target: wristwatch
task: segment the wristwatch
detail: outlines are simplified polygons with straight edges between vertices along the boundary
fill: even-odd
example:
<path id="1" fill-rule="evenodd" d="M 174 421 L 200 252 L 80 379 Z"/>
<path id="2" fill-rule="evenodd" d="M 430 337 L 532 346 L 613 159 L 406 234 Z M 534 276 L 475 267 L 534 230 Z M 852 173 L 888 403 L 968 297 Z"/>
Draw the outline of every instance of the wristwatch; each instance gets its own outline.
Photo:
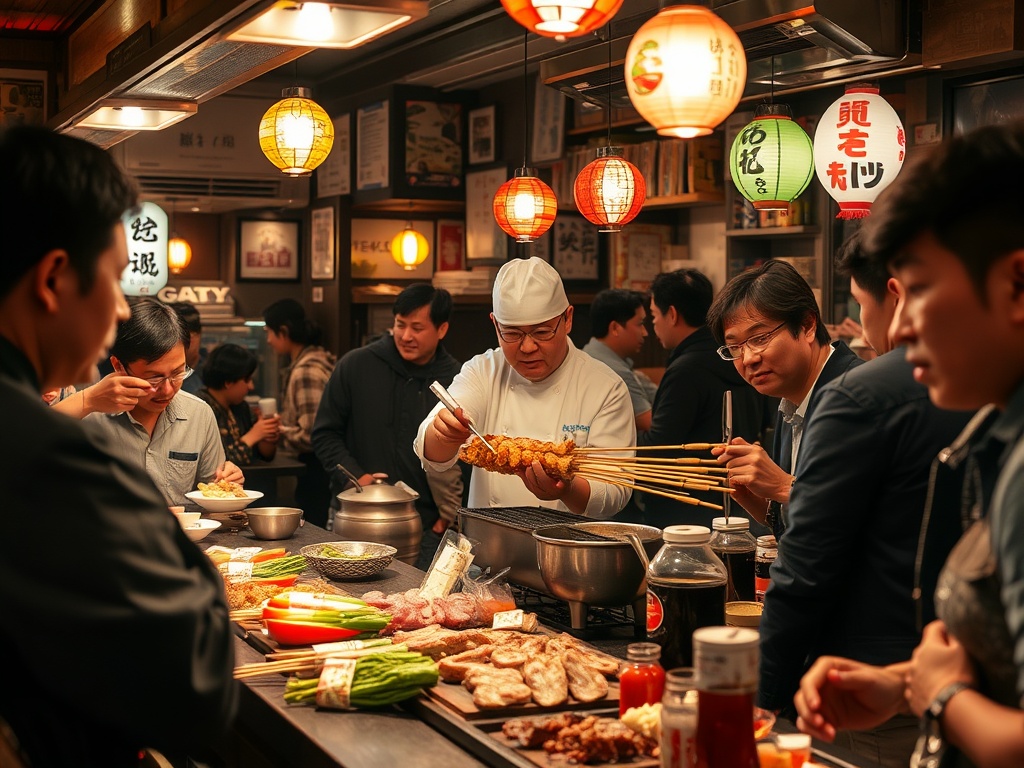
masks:
<path id="1" fill-rule="evenodd" d="M 939 733 L 941 733 L 941 719 L 950 700 L 958 693 L 971 687 L 968 683 L 962 681 L 958 681 L 949 684 L 942 688 L 929 705 L 925 712 L 925 716 L 930 724 L 938 728 Z"/>

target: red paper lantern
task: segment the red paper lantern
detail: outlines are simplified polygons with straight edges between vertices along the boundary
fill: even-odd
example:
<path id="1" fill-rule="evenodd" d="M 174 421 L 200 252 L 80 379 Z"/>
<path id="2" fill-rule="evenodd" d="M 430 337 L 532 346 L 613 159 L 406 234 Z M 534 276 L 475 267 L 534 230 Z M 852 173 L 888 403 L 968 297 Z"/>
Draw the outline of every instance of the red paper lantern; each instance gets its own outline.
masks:
<path id="1" fill-rule="evenodd" d="M 493 210 L 496 221 L 503 230 L 519 242 L 531 242 L 545 233 L 553 224 L 557 209 L 557 200 L 552 188 L 538 178 L 534 169 L 524 167 L 516 170 L 513 178 L 503 184 L 496 193 L 493 203 Z"/>
<path id="2" fill-rule="evenodd" d="M 563 40 L 567 38 L 581 36 L 601 27 L 613 17 L 622 5 L 623 0 L 502 0 L 502 4 L 509 15 L 522 26 L 542 36 Z"/>
<path id="3" fill-rule="evenodd" d="M 622 226 L 633 220 L 642 208 L 646 198 L 646 183 L 638 168 L 624 159 L 622 149 L 618 147 L 602 147 L 597 150 L 599 156 L 581 170 L 574 183 L 574 197 L 576 205 L 582 215 L 589 221 L 600 226 L 602 232 L 619 232 Z"/>

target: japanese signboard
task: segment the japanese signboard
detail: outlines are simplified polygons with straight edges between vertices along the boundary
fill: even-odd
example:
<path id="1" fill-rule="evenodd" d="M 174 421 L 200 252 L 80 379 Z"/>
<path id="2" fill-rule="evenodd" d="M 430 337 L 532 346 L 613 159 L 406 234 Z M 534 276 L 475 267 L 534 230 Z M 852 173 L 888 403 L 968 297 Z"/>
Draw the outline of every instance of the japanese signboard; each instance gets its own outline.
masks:
<path id="1" fill-rule="evenodd" d="M 145 202 L 135 214 L 125 214 L 124 224 L 129 262 L 121 277 L 121 288 L 127 296 L 145 296 L 154 295 L 167 284 L 168 276 L 168 216 L 156 203 Z"/>

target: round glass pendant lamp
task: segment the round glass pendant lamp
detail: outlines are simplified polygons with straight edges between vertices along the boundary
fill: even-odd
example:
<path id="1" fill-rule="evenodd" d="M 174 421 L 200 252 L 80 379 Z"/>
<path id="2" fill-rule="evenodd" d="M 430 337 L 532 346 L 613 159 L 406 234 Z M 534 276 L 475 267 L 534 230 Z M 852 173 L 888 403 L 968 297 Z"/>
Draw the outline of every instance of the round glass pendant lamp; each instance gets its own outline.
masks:
<path id="1" fill-rule="evenodd" d="M 871 205 L 879 193 L 893 181 L 901 170 L 905 156 L 906 138 L 903 126 L 895 110 L 879 93 L 879 88 L 868 85 L 856 85 L 847 88 L 845 94 L 826 109 L 819 120 L 813 143 L 814 166 L 818 179 L 828 193 L 839 205 L 839 219 L 863 218 L 869 215 Z"/>
<path id="2" fill-rule="evenodd" d="M 669 6 L 645 23 L 631 39 L 625 59 L 625 80 L 630 101 L 643 118 L 654 127 L 660 135 L 688 138 L 710 134 L 735 108 L 741 98 L 746 82 L 746 59 L 742 44 L 730 26 L 705 7 L 692 5 Z"/>
<path id="3" fill-rule="evenodd" d="M 754 119 L 741 130 L 733 142 L 730 154 L 730 165 L 733 182 L 740 193 L 751 202 L 756 210 L 788 210 L 789 204 L 805 190 L 814 174 L 813 149 L 811 140 L 801 126 L 792 120 L 789 107 L 783 104 L 768 104 L 757 107 Z"/>
<path id="4" fill-rule="evenodd" d="M 537 177 L 535 169 L 523 167 L 516 170 L 513 178 L 505 182 L 498 190 L 493 201 L 493 213 L 498 224 L 506 233 L 515 238 L 517 242 L 527 243 L 533 241 L 545 233 L 552 225 L 556 216 L 557 204 L 556 196 L 550 186 Z"/>
<path id="5" fill-rule="evenodd" d="M 171 272 L 175 274 L 181 273 L 190 263 L 192 258 L 192 249 L 188 242 L 182 238 L 178 237 L 173 237 L 168 243 L 168 266 Z"/>
<path id="6" fill-rule="evenodd" d="M 283 98 L 267 110 L 260 123 L 259 132 L 260 147 L 269 160 L 285 174 L 296 176 L 308 175 L 325 160 L 333 145 L 334 137 L 334 127 L 325 110 L 311 98 L 311 89 L 295 87 L 283 89 Z"/>
<path id="7" fill-rule="evenodd" d="M 617 12 L 623 4 L 623 0 L 502 0 L 502 4 L 508 14 L 518 23 L 527 29 L 539 35 L 562 40 L 587 34 L 607 23 Z"/>
<path id="8" fill-rule="evenodd" d="M 633 220 L 642 208 L 646 198 L 646 183 L 638 168 L 624 159 L 622 148 L 609 146 L 597 149 L 598 157 L 582 169 L 574 183 L 574 200 L 579 211 L 590 222 L 599 225 L 601 232 L 619 232 L 622 226 Z"/>
<path id="9" fill-rule="evenodd" d="M 424 235 L 413 229 L 412 223 L 408 222 L 405 228 L 392 239 L 390 248 L 392 256 L 395 262 L 406 270 L 412 270 L 423 263 L 429 254 L 429 245 Z"/>

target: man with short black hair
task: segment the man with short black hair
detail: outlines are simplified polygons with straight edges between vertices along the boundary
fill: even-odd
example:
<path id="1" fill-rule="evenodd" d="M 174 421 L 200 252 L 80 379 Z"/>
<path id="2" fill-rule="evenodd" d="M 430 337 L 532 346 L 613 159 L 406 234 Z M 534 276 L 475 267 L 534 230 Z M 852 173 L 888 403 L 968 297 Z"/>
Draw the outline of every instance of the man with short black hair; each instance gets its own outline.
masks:
<path id="1" fill-rule="evenodd" d="M 411 447 L 418 425 L 437 401 L 428 386 L 436 380 L 447 386 L 459 370 L 459 364 L 441 344 L 448 331 L 453 302 L 449 293 L 424 282 L 408 286 L 396 297 L 393 307 L 394 322 L 390 332 L 366 346 L 349 352 L 338 362 L 322 395 L 311 437 L 317 457 L 331 477 L 333 495 L 345 489 L 348 479 L 337 467 L 338 463 L 359 478 L 360 486 L 374 483 L 374 473 L 386 473 L 388 482 L 403 481 L 420 495 L 415 504 L 424 527 L 417 566 L 424 569 L 429 566 L 444 531 L 454 522 L 456 510 L 462 499 L 462 479 L 459 467 L 434 478 L 425 472 Z"/>
<path id="2" fill-rule="evenodd" d="M 944 552 L 934 552 L 928 564 L 917 563 L 918 542 L 926 505 L 931 466 L 938 453 L 953 441 L 969 420 L 968 413 L 938 410 L 929 400 L 926 387 L 914 381 L 912 367 L 888 335 L 902 288 L 883 265 L 866 258 L 856 234 L 841 247 L 836 260 L 837 273 L 850 279 L 851 294 L 860 306 L 865 337 L 880 357 L 846 371 L 821 389 L 805 431 L 789 507 L 786 534 L 781 538 L 761 624 L 759 705 L 791 716 L 790 704 L 804 672 L 819 656 L 836 654 L 872 664 L 888 664 L 906 660 L 921 637 L 914 606 L 916 592 L 925 622 L 934 618 L 932 600 L 940 562 L 961 533 L 959 478 L 949 478 L 933 493 L 928 518 L 931 538 L 944 541 Z M 906 768 L 918 733 L 917 719 L 902 716 L 869 733 L 845 736 L 842 744 L 858 754 L 892 768 Z"/>
<path id="3" fill-rule="evenodd" d="M 224 480 L 240 483 L 245 482 L 241 469 L 231 461 L 227 461 L 214 414 L 206 402 L 181 390 L 182 382 L 194 373 L 185 362 L 189 334 L 181 318 L 172 307 L 152 298 L 144 298 L 133 302 L 131 317 L 119 327 L 109 359 L 117 375 L 135 377 L 147 382 L 147 390 L 132 408 L 112 413 L 90 413 L 84 418 L 107 437 L 112 451 L 122 458 L 144 467 L 164 494 L 169 505 L 188 504 L 185 494 L 197 488 L 198 483 Z"/>
<path id="4" fill-rule="evenodd" d="M 119 459 L 80 422 L 45 407 L 40 392 L 93 378 L 96 362 L 114 338 L 116 323 L 130 315 L 118 281 L 129 261 L 121 215 L 136 204 L 135 188 L 106 152 L 82 140 L 37 128 L 19 127 L 0 132 L 0 231 L 4 232 L 4 258 L 0 260 L 0 396 L 8 438 L 0 443 L 0 486 L 4 487 L 4 552 L 0 560 L 0 595 L 9 619 L 0 623 L 0 656 L 6 664 L 0 692 L 0 724 L 6 720 L 32 768 L 123 768 L 139 766 L 139 751 L 146 746 L 177 753 L 207 747 L 229 729 L 237 706 L 237 688 L 232 679 L 234 641 L 221 577 L 209 559 L 187 537 L 141 465 Z"/>
<path id="5" fill-rule="evenodd" d="M 590 314 L 592 338 L 583 348 L 584 352 L 606 364 L 622 378 L 629 390 L 638 432 L 650 429 L 652 405 L 658 386 L 642 372 L 635 370 L 631 357 L 640 351 L 648 334 L 645 324 L 646 314 L 645 308 L 646 298 L 641 292 L 623 289 L 607 289 L 599 292 L 591 303 Z"/>
<path id="6" fill-rule="evenodd" d="M 673 445 L 700 442 L 720 442 L 723 435 L 722 413 L 724 393 L 731 390 L 733 401 L 733 434 L 752 442 L 759 439 L 765 404 L 763 398 L 741 378 L 734 368 L 717 356 L 715 342 L 706 326 L 706 316 L 712 301 L 712 286 L 707 277 L 694 268 L 658 274 L 652 283 L 650 304 L 654 333 L 669 354 L 666 370 L 654 400 L 650 430 L 638 433 L 637 444 L 642 446 Z M 661 527 L 676 524 L 708 525 L 714 516 L 708 510 L 651 494 L 643 494 L 644 519 L 647 523 Z M 690 495 L 702 501 L 723 505 L 722 493 L 692 491 Z M 672 457 L 707 457 L 706 453 L 671 451 L 663 454 Z"/>
<path id="7" fill-rule="evenodd" d="M 186 364 L 195 371 L 200 371 L 205 358 L 201 345 L 202 324 L 200 312 L 194 304 L 184 301 L 169 303 L 182 320 L 189 334 L 189 341 L 186 350 Z M 182 387 L 184 391 L 197 396 L 204 383 L 200 376 L 191 376 L 184 381 Z"/>
<path id="8" fill-rule="evenodd" d="M 736 437 L 729 446 L 712 450 L 728 468 L 735 499 L 759 522 L 770 526 L 777 538 L 785 531 L 785 509 L 794 480 L 804 423 L 811 418 L 815 403 L 814 395 L 825 384 L 863 361 L 842 341 L 831 343 L 811 287 L 788 262 L 771 260 L 741 273 L 728 282 L 708 310 L 708 325 L 720 345 L 719 356 L 733 363 L 740 375 L 761 394 L 781 399 L 771 455 L 759 445 Z"/>

